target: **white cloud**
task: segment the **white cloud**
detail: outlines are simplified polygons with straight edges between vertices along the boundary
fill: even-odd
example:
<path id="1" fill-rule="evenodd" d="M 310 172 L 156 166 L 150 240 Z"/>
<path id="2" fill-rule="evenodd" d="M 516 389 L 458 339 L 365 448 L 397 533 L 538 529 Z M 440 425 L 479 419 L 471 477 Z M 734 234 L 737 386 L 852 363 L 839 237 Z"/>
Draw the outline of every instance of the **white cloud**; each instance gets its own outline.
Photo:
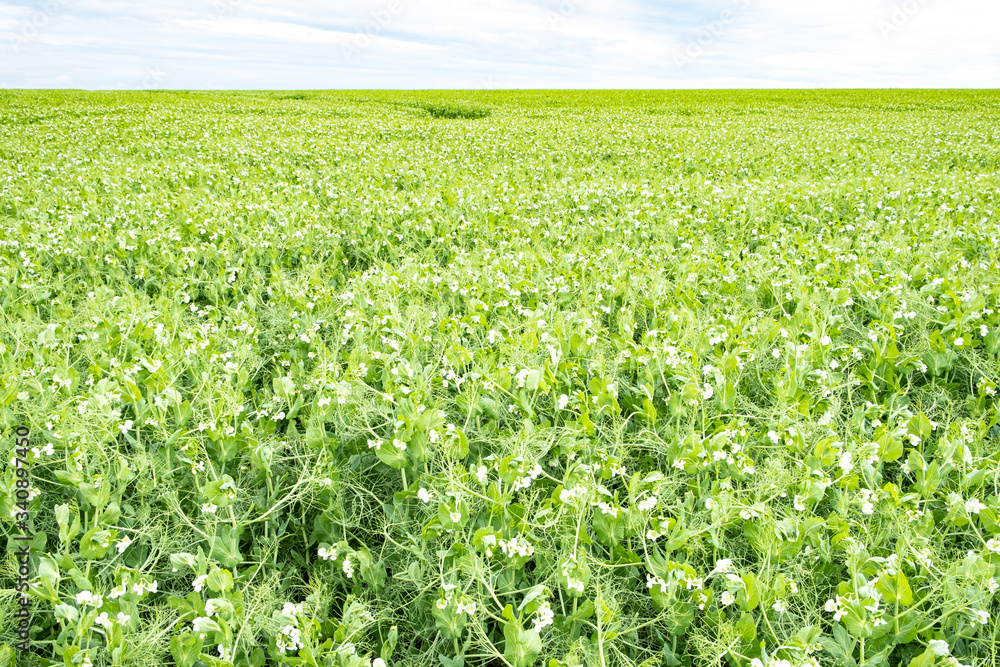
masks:
<path id="1" fill-rule="evenodd" d="M 141 3 L 112 0 L 25 0 L 0 4 L 0 75 L 12 86 L 60 86 L 57 76 L 69 76 L 74 85 L 90 88 L 136 87 L 205 88 L 273 88 L 678 87 L 843 87 L 1000 87 L 1000 42 L 993 34 L 1000 19 L 1000 4 L 990 0 L 841 0 L 819 4 L 797 0 L 628 0 L 618 3 L 602 0 L 368 0 L 337 7 L 298 0 L 151 0 Z"/>

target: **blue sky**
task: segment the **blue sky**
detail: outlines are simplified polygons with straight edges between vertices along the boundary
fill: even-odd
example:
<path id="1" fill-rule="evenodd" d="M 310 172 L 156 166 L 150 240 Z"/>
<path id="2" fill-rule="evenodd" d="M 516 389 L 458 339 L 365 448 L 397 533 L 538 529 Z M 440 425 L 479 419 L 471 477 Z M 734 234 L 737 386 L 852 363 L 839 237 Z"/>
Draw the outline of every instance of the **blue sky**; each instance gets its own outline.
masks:
<path id="1" fill-rule="evenodd" d="M 597 0 L 383 0 L 323 3 L 295 0 L 23 0 L 0 2 L 0 87 L 113 89 L 574 88 L 883 87 L 1000 87 L 1000 3 L 995 0 L 709 0 L 705 1 Z"/>

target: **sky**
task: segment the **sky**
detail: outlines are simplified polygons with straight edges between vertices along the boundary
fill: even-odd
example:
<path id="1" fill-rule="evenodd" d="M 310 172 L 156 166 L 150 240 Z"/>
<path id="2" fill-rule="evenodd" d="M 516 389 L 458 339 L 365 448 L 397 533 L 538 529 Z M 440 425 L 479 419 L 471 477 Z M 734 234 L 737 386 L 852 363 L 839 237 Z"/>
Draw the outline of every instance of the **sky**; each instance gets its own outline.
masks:
<path id="1" fill-rule="evenodd" d="M 657 88 L 991 88 L 1000 87 L 1000 3 L 996 0 L 647 0 L 366 0 L 350 3 L 285 0 L 0 0 L 0 88 L 165 89 L 354 89 Z"/>

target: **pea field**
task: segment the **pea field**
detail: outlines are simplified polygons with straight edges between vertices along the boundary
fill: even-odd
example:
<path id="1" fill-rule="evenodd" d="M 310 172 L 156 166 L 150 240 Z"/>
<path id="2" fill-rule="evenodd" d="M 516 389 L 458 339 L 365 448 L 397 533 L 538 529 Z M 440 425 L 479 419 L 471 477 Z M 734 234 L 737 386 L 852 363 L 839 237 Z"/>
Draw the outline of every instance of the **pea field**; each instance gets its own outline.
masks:
<path id="1" fill-rule="evenodd" d="M 1000 665 L 1000 428 L 997 416 L 1000 337 L 1000 92 L 983 90 L 619 91 L 88 92 L 0 91 L 0 528 L 6 548 L 0 569 L 0 666 L 259 667 L 966 667 Z"/>

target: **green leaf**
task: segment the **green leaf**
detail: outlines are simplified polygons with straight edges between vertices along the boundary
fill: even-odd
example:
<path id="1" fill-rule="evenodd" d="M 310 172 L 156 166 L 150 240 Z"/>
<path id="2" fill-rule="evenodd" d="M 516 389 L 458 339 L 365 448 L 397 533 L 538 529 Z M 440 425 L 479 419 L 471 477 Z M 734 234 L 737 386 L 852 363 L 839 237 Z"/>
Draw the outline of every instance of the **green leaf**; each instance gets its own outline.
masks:
<path id="1" fill-rule="evenodd" d="M 230 506 L 236 498 L 236 492 L 235 481 L 229 474 L 224 474 L 220 479 L 206 484 L 204 488 L 204 494 L 208 501 L 220 508 Z"/>
<path id="2" fill-rule="evenodd" d="M 218 535 L 213 538 L 212 547 L 210 558 L 213 558 L 220 562 L 224 567 L 232 568 L 237 566 L 243 562 L 243 557 L 239 550 L 239 539 L 240 529 L 234 529 L 224 530 L 222 535 Z"/>
<path id="3" fill-rule="evenodd" d="M 662 652 L 664 661 L 668 667 L 678 667 L 683 664 L 676 656 L 671 649 L 669 643 L 663 642 Z"/>
<path id="4" fill-rule="evenodd" d="M 533 587 L 526 592 L 523 600 L 516 610 L 519 615 L 524 608 L 524 607 L 540 596 L 545 594 L 546 590 L 544 586 L 539 584 Z"/>
<path id="5" fill-rule="evenodd" d="M 530 391 L 534 391 L 538 389 L 541 379 L 541 372 L 536 369 L 532 369 L 527 375 L 525 379 L 525 388 Z"/>
<path id="6" fill-rule="evenodd" d="M 882 594 L 885 601 L 889 604 L 898 604 L 902 606 L 910 606 L 913 602 L 913 595 L 907 579 L 905 575 L 902 571 L 898 571 L 896 575 L 882 574 L 876 583 L 876 589 Z"/>
<path id="7" fill-rule="evenodd" d="M 194 633 L 188 632 L 183 634 L 174 636 L 170 642 L 170 649 L 177 667 L 193 667 L 198 660 L 200 656 L 203 643 L 203 639 Z"/>
<path id="8" fill-rule="evenodd" d="M 838 642 L 828 637 L 819 637 L 819 643 L 823 648 L 833 659 L 833 664 L 838 665 L 843 665 L 843 667 L 854 667 L 858 664 L 850 654 L 846 653 Z"/>
<path id="9" fill-rule="evenodd" d="M 272 388 L 275 395 L 287 401 L 291 401 L 291 397 L 295 395 L 295 384 L 291 377 L 287 377 L 274 378 L 272 381 Z"/>
<path id="10" fill-rule="evenodd" d="M 79 612 L 74 606 L 66 604 L 58 604 L 54 607 L 53 614 L 57 620 L 64 621 L 67 626 L 70 625 L 75 624 L 79 618 Z"/>
<path id="11" fill-rule="evenodd" d="M 313 447 L 317 447 L 323 445 L 327 439 L 327 435 L 324 426 L 322 422 L 310 422 L 307 426 L 305 434 L 306 443 Z"/>
<path id="12" fill-rule="evenodd" d="M 760 591 L 760 585 L 759 581 L 753 573 L 746 573 L 742 578 L 745 587 L 740 591 L 737 597 L 737 601 L 744 611 L 752 611 L 759 605 L 761 592 Z"/>
<path id="13" fill-rule="evenodd" d="M 736 627 L 740 634 L 744 642 L 748 643 L 753 642 L 757 635 L 757 629 L 754 620 L 753 615 L 746 612 L 742 612 L 740 617 L 736 624 Z"/>
<path id="14" fill-rule="evenodd" d="M 854 643 L 849 634 L 841 625 L 833 625 L 833 633 L 834 637 L 842 649 L 844 653 L 850 655 L 853 653 Z"/>
<path id="15" fill-rule="evenodd" d="M 508 622 L 504 627 L 505 646 L 504 657 L 510 662 L 513 667 L 528 667 L 533 664 L 542 648 L 542 643 L 539 633 L 533 629 L 527 630 L 522 629 L 512 622 Z"/>
<path id="16" fill-rule="evenodd" d="M 58 565 L 55 560 L 47 556 L 41 556 L 39 559 L 38 569 L 37 573 L 40 581 L 37 587 L 33 587 L 32 591 L 42 598 L 57 603 L 61 600 L 58 593 L 58 586 L 61 579 Z"/>
<path id="17" fill-rule="evenodd" d="M 593 601 L 590 600 L 586 600 L 579 604 L 576 614 L 572 617 L 574 621 L 581 621 L 589 618 L 595 613 L 595 607 Z"/>
<path id="18" fill-rule="evenodd" d="M 231 574 L 228 570 L 222 569 L 217 569 L 210 573 L 205 581 L 206 585 L 212 590 L 216 592 L 225 592 L 233 589 L 234 582 Z"/>
<path id="19" fill-rule="evenodd" d="M 889 462 L 897 460 L 902 457 L 905 450 L 901 441 L 886 434 L 879 438 L 879 450 L 883 461 Z"/>
<path id="20" fill-rule="evenodd" d="M 912 659 L 909 663 L 909 667 L 933 667 L 936 657 L 932 649 L 929 646 L 925 651 Z"/>
<path id="21" fill-rule="evenodd" d="M 900 615 L 899 630 L 894 639 L 894 644 L 906 644 L 912 642 L 917 636 L 918 627 L 923 619 L 923 615 L 919 612 L 919 608 L 911 609 Z"/>
<path id="22" fill-rule="evenodd" d="M 86 532 L 80 539 L 80 555 L 84 558 L 90 560 L 97 560 L 103 558 L 107 552 L 116 533 L 114 530 L 98 530 L 99 526 L 95 526 Z"/>
<path id="23" fill-rule="evenodd" d="M 382 462 L 394 469 L 401 469 L 407 466 L 407 458 L 405 452 L 398 449 L 389 443 L 383 443 L 375 451 L 377 458 Z"/>
<path id="24" fill-rule="evenodd" d="M 908 433 L 918 436 L 922 440 L 929 438 L 932 433 L 932 426 L 926 416 L 922 412 L 910 418 L 907 428 Z"/>
<path id="25" fill-rule="evenodd" d="M 399 634 L 396 626 L 391 626 L 387 639 L 383 644 L 380 651 L 380 656 L 387 665 L 390 664 L 390 660 L 397 644 Z"/>
<path id="26" fill-rule="evenodd" d="M 439 654 L 439 660 L 443 667 L 464 667 L 464 657 L 460 655 L 454 658 L 450 658 L 444 654 Z"/>
<path id="27" fill-rule="evenodd" d="M 73 521 L 70 520 L 71 515 L 68 504 L 62 504 L 54 508 L 55 514 L 59 527 L 59 540 L 63 543 L 68 542 L 77 536 L 81 528 L 79 517 L 73 514 Z"/>

